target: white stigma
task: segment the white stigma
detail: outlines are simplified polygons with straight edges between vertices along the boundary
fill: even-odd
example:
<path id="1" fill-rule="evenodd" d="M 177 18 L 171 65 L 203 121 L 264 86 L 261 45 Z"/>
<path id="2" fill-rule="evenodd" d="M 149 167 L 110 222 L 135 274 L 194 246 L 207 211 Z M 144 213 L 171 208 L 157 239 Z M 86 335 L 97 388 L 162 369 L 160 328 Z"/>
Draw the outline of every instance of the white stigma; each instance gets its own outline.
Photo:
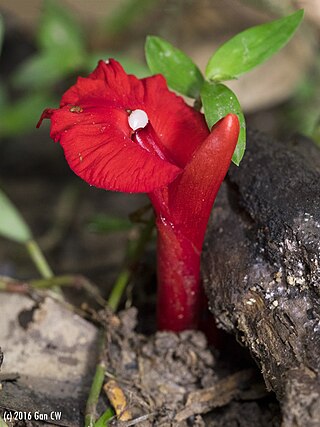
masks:
<path id="1" fill-rule="evenodd" d="M 132 111 L 128 118 L 128 122 L 131 129 L 135 131 L 135 130 L 143 128 L 147 125 L 149 120 L 147 115 L 146 112 L 140 109 L 139 109 Z"/>

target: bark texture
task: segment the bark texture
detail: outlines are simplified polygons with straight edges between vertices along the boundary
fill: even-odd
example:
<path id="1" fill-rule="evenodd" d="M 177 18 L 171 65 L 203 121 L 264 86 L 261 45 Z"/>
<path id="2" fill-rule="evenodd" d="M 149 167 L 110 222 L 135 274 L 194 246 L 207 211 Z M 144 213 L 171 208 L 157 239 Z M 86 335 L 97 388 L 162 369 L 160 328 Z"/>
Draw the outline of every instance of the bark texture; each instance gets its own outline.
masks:
<path id="1" fill-rule="evenodd" d="M 211 308 L 218 322 L 223 328 L 236 334 L 238 340 L 250 349 L 252 355 L 260 366 L 268 388 L 274 390 L 282 406 L 284 427 L 320 427 L 320 227 L 320 151 L 311 140 L 298 136 L 286 142 L 273 140 L 268 136 L 255 132 L 249 132 L 247 153 L 239 168 L 232 166 L 215 204 L 206 237 L 202 263 L 204 282 Z"/>

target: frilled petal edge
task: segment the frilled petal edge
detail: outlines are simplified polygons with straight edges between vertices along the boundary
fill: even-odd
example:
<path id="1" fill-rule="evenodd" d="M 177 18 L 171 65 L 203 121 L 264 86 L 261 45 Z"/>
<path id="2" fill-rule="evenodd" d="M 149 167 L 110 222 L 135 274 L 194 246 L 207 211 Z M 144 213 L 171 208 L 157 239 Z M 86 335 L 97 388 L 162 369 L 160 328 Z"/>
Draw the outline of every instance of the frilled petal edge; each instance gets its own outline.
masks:
<path id="1" fill-rule="evenodd" d="M 95 70 L 86 77 L 79 77 L 76 83 L 67 90 L 62 97 L 60 105 L 61 107 L 72 104 L 93 103 L 93 104 L 108 100 L 117 105 L 132 109 L 141 107 L 144 95 L 144 88 L 142 82 L 136 77 L 132 75 L 128 75 L 118 61 L 111 59 L 107 62 L 100 60 Z"/>

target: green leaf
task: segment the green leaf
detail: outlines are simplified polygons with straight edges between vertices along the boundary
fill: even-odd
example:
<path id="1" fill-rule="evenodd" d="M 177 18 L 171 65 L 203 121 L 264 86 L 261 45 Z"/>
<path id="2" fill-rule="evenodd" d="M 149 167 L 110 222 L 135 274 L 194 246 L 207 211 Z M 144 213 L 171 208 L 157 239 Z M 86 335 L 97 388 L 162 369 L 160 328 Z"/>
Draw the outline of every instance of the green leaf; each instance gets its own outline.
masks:
<path id="1" fill-rule="evenodd" d="M 182 94 L 192 98 L 198 98 L 204 79 L 199 69 L 187 55 L 180 50 L 176 48 L 166 41 L 156 36 L 148 36 L 146 40 L 145 49 L 146 60 L 151 72 L 155 74 L 160 73 L 165 77 L 169 86 Z"/>
<path id="2" fill-rule="evenodd" d="M 28 226 L 19 212 L 13 204 L 5 194 L 5 193 L 0 190 L 0 235 L 20 243 L 25 243 L 32 238 L 31 232 Z"/>
<path id="3" fill-rule="evenodd" d="M 39 47 L 45 51 L 59 50 L 67 55 L 78 55 L 78 53 L 85 50 L 84 45 L 83 33 L 81 28 L 70 13 L 67 12 L 66 8 L 59 6 L 57 2 L 52 0 L 46 0 L 44 3 L 44 12 L 41 18 L 39 29 L 37 33 Z M 70 59 L 66 56 L 66 60 Z"/>
<path id="4" fill-rule="evenodd" d="M 98 215 L 89 223 L 89 230 L 100 233 L 104 233 L 120 231 L 128 230 L 132 228 L 132 224 L 129 220 L 111 216 L 107 215 Z"/>
<path id="5" fill-rule="evenodd" d="M 246 140 L 246 130 L 245 119 L 239 102 L 236 96 L 229 88 L 222 84 L 205 82 L 201 91 L 201 98 L 207 123 L 210 128 L 221 119 L 231 112 L 238 116 L 240 124 L 240 131 L 237 145 L 233 155 L 232 160 L 238 167 L 245 152 Z"/>
<path id="6" fill-rule="evenodd" d="M 4 29 L 4 25 L 2 16 L 0 14 L 0 53 L 1 51 L 3 41 Z"/>
<path id="7" fill-rule="evenodd" d="M 300 10 L 290 15 L 275 21 L 250 28 L 238 34 L 220 47 L 213 55 L 208 62 L 205 75 L 208 79 L 218 81 L 234 79 L 265 61 L 271 56 L 282 48 L 291 38 L 298 27 L 303 17 L 303 10 Z"/>

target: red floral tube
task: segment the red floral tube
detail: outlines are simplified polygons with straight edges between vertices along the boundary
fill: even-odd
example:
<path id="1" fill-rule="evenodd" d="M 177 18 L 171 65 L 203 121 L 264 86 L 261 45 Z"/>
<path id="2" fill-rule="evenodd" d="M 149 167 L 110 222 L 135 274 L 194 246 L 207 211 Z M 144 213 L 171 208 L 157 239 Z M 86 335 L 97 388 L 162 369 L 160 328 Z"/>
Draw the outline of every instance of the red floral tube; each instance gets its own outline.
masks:
<path id="1" fill-rule="evenodd" d="M 202 298 L 202 291 L 200 281 L 200 258 L 205 232 L 213 203 L 230 164 L 231 158 L 237 142 L 239 131 L 239 123 L 236 115 L 229 115 L 215 125 L 209 135 L 195 153 L 181 175 L 164 189 L 156 190 L 150 197 L 157 213 L 158 247 L 158 323 L 159 329 L 166 329 L 178 331 L 197 327 Z"/>

